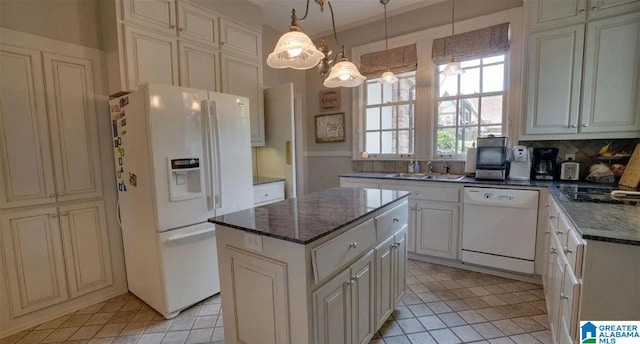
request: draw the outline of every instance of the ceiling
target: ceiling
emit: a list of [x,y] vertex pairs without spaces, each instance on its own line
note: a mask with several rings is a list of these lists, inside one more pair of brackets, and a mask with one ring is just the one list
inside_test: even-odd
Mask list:
[[[383,18],[383,5],[377,0],[331,0],[335,15],[336,27],[338,31],[344,30],[378,20]],[[249,0],[262,7],[264,24],[282,32],[287,31],[290,24],[291,9],[295,8],[297,17],[303,17],[305,10],[306,0]],[[320,7],[314,0],[310,0],[308,17],[299,24],[307,34],[313,38],[324,36],[331,33],[331,18],[329,8],[325,5],[324,12],[320,12]],[[391,16],[434,4],[446,0],[390,0],[387,6],[387,14]]]

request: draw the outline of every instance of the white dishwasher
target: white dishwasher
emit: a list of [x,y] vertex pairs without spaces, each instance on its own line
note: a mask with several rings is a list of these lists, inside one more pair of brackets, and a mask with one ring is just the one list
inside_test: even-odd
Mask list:
[[534,274],[535,245],[536,241],[538,204],[539,192],[534,190],[498,189],[492,188],[464,187],[464,200],[462,238],[462,262],[529,274]]

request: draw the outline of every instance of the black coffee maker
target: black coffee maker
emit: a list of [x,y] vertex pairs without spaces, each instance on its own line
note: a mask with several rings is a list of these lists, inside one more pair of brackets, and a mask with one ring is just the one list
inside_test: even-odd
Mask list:
[[554,180],[557,173],[557,159],[559,148],[533,148],[533,165],[531,173],[531,180]]

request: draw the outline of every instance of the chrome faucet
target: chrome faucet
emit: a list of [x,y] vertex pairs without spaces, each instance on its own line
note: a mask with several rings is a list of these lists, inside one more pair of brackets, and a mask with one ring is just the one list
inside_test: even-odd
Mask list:
[[444,165],[444,170],[445,174],[449,174],[449,171],[450,169],[447,162],[445,162]]
[[428,161],[426,162],[427,166],[427,173],[432,173],[433,166],[433,162],[432,161]]

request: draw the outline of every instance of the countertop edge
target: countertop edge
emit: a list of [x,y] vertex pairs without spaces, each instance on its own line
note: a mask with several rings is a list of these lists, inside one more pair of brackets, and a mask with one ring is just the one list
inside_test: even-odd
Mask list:
[[253,186],[268,184],[273,183],[282,182],[286,181],[286,179],[281,177],[261,177],[266,179],[261,181],[262,180],[255,181],[253,182]]

